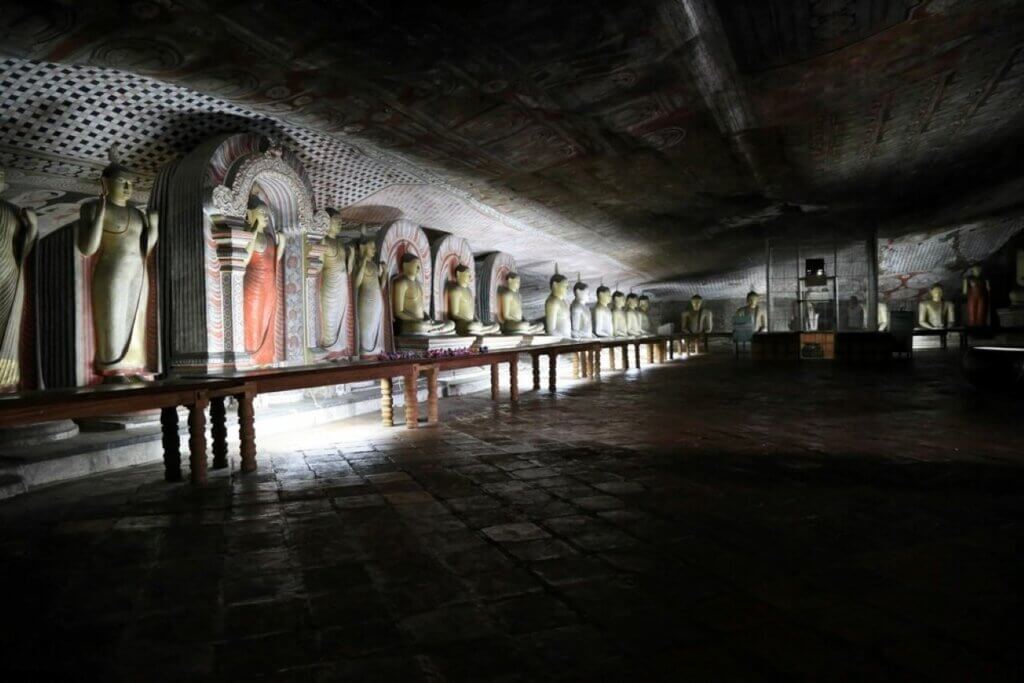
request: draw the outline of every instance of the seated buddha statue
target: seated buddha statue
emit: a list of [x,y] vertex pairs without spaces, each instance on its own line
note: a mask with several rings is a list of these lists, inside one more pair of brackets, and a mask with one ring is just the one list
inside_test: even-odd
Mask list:
[[640,317],[638,311],[638,298],[636,294],[630,293],[626,298],[626,307],[625,311],[626,321],[627,336],[633,337],[641,335]]
[[487,335],[500,334],[500,326],[496,324],[484,324],[475,317],[475,297],[471,287],[471,283],[473,274],[470,268],[464,265],[458,265],[455,271],[455,281],[448,282],[446,286],[447,308],[447,315],[455,324],[456,331],[463,335]]
[[750,291],[746,298],[746,305],[737,310],[736,316],[749,318],[753,324],[754,333],[767,332],[768,327],[767,314],[759,305],[760,299],[760,295],[754,291]]
[[545,302],[545,330],[548,335],[568,338],[572,336],[572,332],[569,305],[564,301],[568,286],[568,281],[566,277],[557,273],[549,280],[550,293]]
[[573,338],[582,339],[592,338],[593,334],[592,315],[588,304],[588,285],[581,281],[577,281],[573,288],[574,301],[570,306],[570,315],[571,329]]
[[508,273],[505,287],[499,288],[498,297],[502,320],[501,329],[504,334],[531,335],[544,335],[544,323],[533,323],[523,320],[521,295],[519,291],[521,284],[518,273]]
[[626,295],[620,291],[615,291],[611,300],[613,301],[611,310],[612,312],[613,334],[616,337],[624,337],[629,336],[627,324],[626,307]]
[[713,331],[713,316],[710,310],[703,308],[703,303],[702,298],[699,294],[695,294],[691,298],[689,305],[682,315],[681,323],[683,332],[691,334],[696,334],[709,333]]
[[401,260],[401,274],[392,282],[392,304],[393,316],[399,323],[400,335],[439,335],[452,334],[456,328],[455,321],[435,321],[428,318],[425,312],[426,308],[423,289],[420,280],[422,266],[420,260],[415,254],[405,253]]
[[650,298],[646,295],[641,295],[638,299],[637,308],[640,324],[641,335],[650,335],[654,333],[653,324],[650,314]]
[[593,328],[594,337],[610,337],[614,335],[613,320],[613,315],[610,307],[612,296],[611,291],[607,286],[601,285],[597,290],[597,301],[592,310]]
[[927,329],[945,329],[954,325],[955,321],[955,309],[952,303],[944,300],[944,291],[942,285],[936,284],[929,291],[929,299],[920,303],[918,309],[918,326]]

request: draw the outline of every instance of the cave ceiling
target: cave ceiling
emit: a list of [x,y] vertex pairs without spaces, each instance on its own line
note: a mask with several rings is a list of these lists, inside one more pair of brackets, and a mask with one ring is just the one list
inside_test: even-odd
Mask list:
[[281,122],[384,154],[430,173],[504,216],[611,261],[649,283],[749,268],[763,250],[764,236],[781,225],[797,231],[856,230],[868,225],[892,232],[945,228],[962,213],[963,196],[993,215],[1014,210],[1021,194],[1004,190],[1022,178],[1017,151],[1024,139],[1024,2],[1013,0],[640,0],[621,2],[507,0],[470,3],[329,2],[315,1],[214,3],[202,0],[143,0],[132,2],[1,2],[0,50],[7,56],[49,63],[118,69],[203,93]]

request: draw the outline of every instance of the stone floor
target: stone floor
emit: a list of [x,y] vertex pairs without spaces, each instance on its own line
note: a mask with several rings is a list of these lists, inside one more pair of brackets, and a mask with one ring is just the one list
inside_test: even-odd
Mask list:
[[1020,405],[984,399],[962,385],[950,361],[924,358],[884,370],[842,370],[826,365],[762,366],[712,356],[607,377],[598,384],[580,384],[556,394],[525,392],[517,409],[476,396],[444,401],[444,427],[383,431],[364,418],[261,443],[260,471],[248,477],[221,471],[204,491],[162,483],[160,467],[139,467],[41,490],[0,504],[0,571],[3,581],[2,680],[488,681],[605,680],[1008,680],[1021,677],[1024,486]]

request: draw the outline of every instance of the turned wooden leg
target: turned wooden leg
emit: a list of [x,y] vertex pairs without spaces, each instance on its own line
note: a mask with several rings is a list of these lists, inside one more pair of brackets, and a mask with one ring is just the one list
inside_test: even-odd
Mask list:
[[238,403],[238,416],[240,443],[240,468],[243,473],[254,472],[257,468],[254,420],[254,408],[253,401],[256,394],[249,392],[235,396]]
[[612,371],[616,369],[616,355],[614,346],[607,348],[609,360],[609,367]]
[[428,372],[427,377],[428,395],[427,399],[428,407],[428,422],[433,424],[438,422],[439,418],[438,397],[438,372],[436,366]]
[[499,401],[500,384],[499,369],[499,364],[497,362],[490,364],[491,396],[492,401]]
[[591,374],[592,370],[591,365],[591,353],[590,349],[586,349],[578,353],[581,361],[581,376],[584,378],[588,378]]
[[573,352],[571,355],[573,379],[580,379],[581,374],[581,370],[580,355],[578,352]]
[[531,354],[532,364],[533,391],[539,391],[541,387],[540,382],[540,367],[539,354]]
[[189,416],[190,476],[192,485],[204,485],[207,481],[206,425],[206,411],[209,401],[206,397],[197,396],[195,402],[189,406]]
[[621,346],[622,360],[623,370],[629,370],[630,366],[629,353],[628,344],[624,344]]
[[593,377],[600,378],[602,370],[601,361],[601,350],[599,346],[598,348],[593,351],[594,365]]
[[393,387],[391,378],[382,378],[380,381],[381,395],[381,416],[383,426],[388,427],[393,426],[393,402],[392,391]]
[[654,348],[654,344],[650,343],[646,345],[647,349],[647,360],[648,364],[653,364],[655,361],[654,353],[655,349]]
[[641,367],[641,344],[634,344],[634,348],[635,366],[638,371]]
[[409,429],[414,429],[418,428],[418,409],[417,386],[418,370],[410,376],[405,377],[404,386],[405,408],[406,427]]
[[215,397],[211,399],[210,408],[213,462],[212,469],[222,469],[228,467],[227,454],[227,434],[225,397]]
[[406,426],[410,429],[417,429],[419,420],[419,408],[417,390],[417,382],[419,374],[418,371],[410,377],[406,377],[405,388],[405,406]]
[[518,356],[514,356],[509,362],[510,397],[511,402],[515,403],[519,400],[518,383]]
[[548,355],[549,361],[549,391],[554,392],[557,388],[557,364],[558,356],[555,352]]
[[165,480],[169,482],[175,482],[182,480],[181,469],[180,440],[178,429],[178,415],[176,406],[161,408],[161,420],[163,455],[165,467]]

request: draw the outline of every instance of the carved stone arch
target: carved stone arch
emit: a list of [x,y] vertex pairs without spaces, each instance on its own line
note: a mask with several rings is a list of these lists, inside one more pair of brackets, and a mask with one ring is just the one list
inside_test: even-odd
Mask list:
[[[475,280],[475,273],[473,255],[468,240],[454,235],[446,235],[431,242],[433,253],[433,267],[432,290],[433,306],[431,314],[434,320],[448,320],[447,293],[447,287],[448,283],[455,280],[455,270],[460,265],[468,267]],[[480,312],[474,312],[478,317]]]
[[500,313],[499,294],[500,290],[506,286],[507,278],[510,273],[517,272],[515,260],[508,254],[504,252],[493,252],[477,261],[477,292],[478,306],[481,312],[481,319],[486,323],[505,323]]
[[329,225],[328,213],[316,209],[308,177],[295,154],[274,146],[263,136],[248,134],[228,134],[203,143],[166,173],[171,175],[161,202],[168,218],[161,229],[167,242],[164,279],[169,286],[174,319],[165,336],[171,371],[247,367],[252,365],[244,346],[243,283],[247,259],[246,246],[251,238],[246,223],[246,207],[255,186],[273,213],[274,232],[285,236],[276,330],[278,354],[274,362],[299,363],[308,361],[316,339],[310,336],[309,311],[316,301],[315,284],[319,261],[306,259],[309,244],[320,244]]

